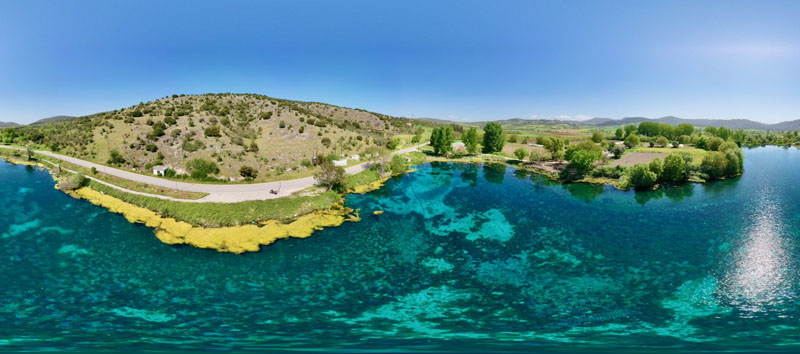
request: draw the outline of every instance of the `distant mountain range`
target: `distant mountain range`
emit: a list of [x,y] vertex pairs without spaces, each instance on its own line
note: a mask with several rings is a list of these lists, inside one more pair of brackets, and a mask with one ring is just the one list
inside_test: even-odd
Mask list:
[[[574,126],[589,126],[604,127],[637,124],[643,122],[651,122],[664,123],[672,125],[677,125],[683,123],[688,123],[700,127],[714,126],[715,127],[725,127],[731,129],[747,129],[777,131],[789,131],[800,130],[800,119],[773,124],[767,124],[745,119],[687,119],[671,116],[657,118],[635,117],[626,117],[621,119],[603,118],[593,118],[585,121],[563,120],[550,120],[536,119],[538,120],[516,118],[494,121],[500,123],[513,129],[514,126],[535,125],[553,125],[562,124]],[[427,118],[421,118],[421,120],[438,123],[455,123],[474,124],[483,125],[490,121],[474,122],[453,122],[439,119]]]
[[[700,127],[712,126],[733,129],[747,129],[777,131],[789,131],[800,130],[800,119],[773,124],[768,124],[745,119],[686,119],[673,116],[666,116],[661,118],[627,117],[619,119],[605,118],[594,118],[584,121],[548,119],[530,119],[514,118],[496,121],[512,129],[516,126],[521,127],[527,125],[557,125],[606,127],[623,125],[636,124],[643,122],[655,122],[676,125],[683,123],[688,123]],[[442,124],[456,123],[470,125],[484,125],[490,121],[470,122],[460,122],[434,118],[414,118],[418,120]],[[49,123],[79,118],[74,116],[59,115],[34,121],[32,125]],[[10,127],[20,125],[12,122],[0,122],[0,127]]]

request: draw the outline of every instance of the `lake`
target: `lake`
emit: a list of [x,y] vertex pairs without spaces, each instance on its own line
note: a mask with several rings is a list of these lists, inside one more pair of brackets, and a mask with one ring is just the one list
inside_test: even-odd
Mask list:
[[437,163],[418,166],[416,172],[394,178],[372,194],[347,196],[347,206],[360,209],[363,221],[321,231],[306,239],[281,240],[257,253],[239,255],[161,244],[148,227],[128,223],[123,217],[57,191],[46,171],[0,162],[0,331],[0,350],[152,350],[177,351],[203,348],[225,350],[322,350],[591,351],[602,347],[620,350],[736,350],[759,349],[794,351],[800,349],[800,305],[798,301],[798,241],[800,237],[800,150],[768,147],[745,150],[745,174],[740,178],[707,184],[692,184],[650,192],[619,191],[607,186],[580,184],[563,185],[503,166]]

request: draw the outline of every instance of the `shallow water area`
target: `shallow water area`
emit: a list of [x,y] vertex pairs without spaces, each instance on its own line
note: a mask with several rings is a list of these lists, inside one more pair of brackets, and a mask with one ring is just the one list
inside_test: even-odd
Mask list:
[[649,192],[626,192],[600,185],[553,183],[539,176],[498,165],[436,163],[419,166],[416,172],[390,179],[381,189],[362,195],[348,195],[346,206],[361,210],[362,221],[319,231],[308,238],[280,240],[256,253],[238,255],[160,243],[148,227],[128,223],[124,217],[55,190],[47,171],[0,162],[0,285],[0,350],[190,350],[194,349],[249,350],[267,349],[444,351],[619,350],[797,350],[800,343],[797,264],[800,235],[800,185],[795,180],[800,167],[800,150],[769,147],[745,150],[745,174],[740,178],[707,184],[692,184]]

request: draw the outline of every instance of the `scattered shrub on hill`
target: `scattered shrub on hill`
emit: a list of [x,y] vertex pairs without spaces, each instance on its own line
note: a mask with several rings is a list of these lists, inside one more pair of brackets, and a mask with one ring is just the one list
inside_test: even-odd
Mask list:
[[327,148],[329,148],[331,144],[331,140],[327,137],[323,137],[321,141],[322,144]]
[[129,114],[130,117],[141,117],[143,116],[143,112],[141,110],[137,109],[132,111]]
[[258,173],[256,170],[249,166],[242,166],[240,169],[240,175],[246,179],[251,180],[257,177]]
[[177,121],[174,117],[168,116],[164,118],[164,123],[168,124],[169,125],[173,125],[177,123]]
[[156,145],[154,144],[147,144],[146,147],[145,147],[148,152],[156,152],[158,149]]
[[107,164],[115,166],[118,166],[123,164],[127,162],[118,150],[111,150],[110,153],[110,157],[107,161]]
[[220,137],[221,135],[219,126],[214,125],[209,127],[204,130],[204,133],[206,137]]
[[187,169],[190,173],[190,176],[194,179],[199,180],[203,180],[207,179],[209,175],[217,174],[220,171],[216,163],[199,158],[195,158],[186,164]]

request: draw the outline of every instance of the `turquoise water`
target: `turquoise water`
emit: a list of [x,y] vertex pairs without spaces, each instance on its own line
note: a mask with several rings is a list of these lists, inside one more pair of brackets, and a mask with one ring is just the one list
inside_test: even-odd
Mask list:
[[[0,162],[0,350],[72,349],[93,350],[189,350],[196,347],[226,350],[282,349],[335,350],[503,351],[624,349],[793,350],[800,348],[800,307],[798,303],[798,241],[800,237],[800,150],[769,147],[746,150],[745,175],[734,180],[641,193],[619,191],[606,187],[578,184],[562,186],[503,166],[440,163],[420,166],[417,172],[390,180],[384,188],[363,196],[348,196],[347,205],[361,209],[364,220],[315,233],[311,238],[280,241],[256,253],[238,255],[161,244],[147,227],[127,223],[123,217],[56,191],[47,172]],[[369,215],[375,210],[386,211],[379,217]]]

